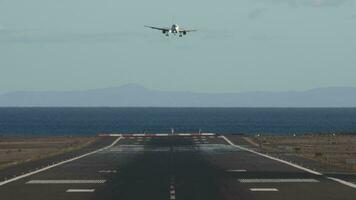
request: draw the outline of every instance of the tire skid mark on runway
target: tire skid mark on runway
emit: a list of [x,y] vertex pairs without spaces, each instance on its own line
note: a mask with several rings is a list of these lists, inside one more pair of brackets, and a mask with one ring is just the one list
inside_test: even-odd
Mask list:
[[309,169],[293,163],[268,155],[255,151],[239,145],[234,144],[234,143],[224,136],[219,136],[222,138],[230,145],[242,150],[259,155],[263,157],[283,163],[288,165],[299,169],[310,173],[316,175],[323,176],[326,178],[334,181],[352,188],[356,189],[356,184],[342,180],[337,178],[329,177],[325,177],[322,173]]
[[112,147],[119,142],[122,138],[123,137],[119,137],[111,144],[110,145],[94,151],[84,154],[80,156],[75,157],[61,162],[36,170],[29,173],[24,174],[7,180],[0,182],[0,186],[2,186],[4,185],[30,176],[53,168],[71,162],[88,156],[94,154],[108,149]]

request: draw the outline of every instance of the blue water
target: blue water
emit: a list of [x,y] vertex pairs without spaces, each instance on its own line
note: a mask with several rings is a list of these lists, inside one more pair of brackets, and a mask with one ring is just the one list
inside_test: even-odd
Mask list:
[[0,134],[5,135],[91,135],[101,133],[156,133],[169,132],[171,127],[178,132],[196,132],[200,129],[205,132],[228,133],[246,133],[250,134],[263,133],[281,134],[304,133],[352,132],[356,132],[356,108],[0,108]]

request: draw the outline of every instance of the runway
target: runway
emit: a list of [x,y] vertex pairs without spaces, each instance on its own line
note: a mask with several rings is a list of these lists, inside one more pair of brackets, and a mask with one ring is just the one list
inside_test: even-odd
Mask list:
[[154,136],[134,135],[111,137],[111,143],[53,164],[41,171],[32,170],[32,174],[26,172],[17,178],[10,178],[5,181],[0,182],[0,200],[56,200],[113,199],[136,200],[140,199],[171,200],[224,200],[241,199],[248,200],[252,199],[275,200],[349,200],[354,200],[356,196],[355,179],[349,176],[343,184],[344,179],[336,179],[306,168],[255,152],[238,143],[234,140],[216,135],[182,135],[172,136],[168,135]]

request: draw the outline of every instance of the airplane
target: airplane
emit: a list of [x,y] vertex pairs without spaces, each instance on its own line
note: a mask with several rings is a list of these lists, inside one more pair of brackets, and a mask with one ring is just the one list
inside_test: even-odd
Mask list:
[[180,28],[177,24],[174,24],[170,27],[172,28],[164,28],[149,26],[144,26],[152,29],[154,29],[158,30],[163,31],[161,32],[167,36],[169,36],[170,33],[173,33],[174,35],[179,34],[179,37],[183,37],[182,36],[187,34],[187,33],[196,31],[198,30],[192,30],[184,29]]

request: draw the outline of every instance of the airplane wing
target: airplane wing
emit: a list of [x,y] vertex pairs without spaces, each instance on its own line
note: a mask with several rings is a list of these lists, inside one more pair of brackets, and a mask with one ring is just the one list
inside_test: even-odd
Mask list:
[[164,31],[168,31],[171,29],[167,28],[154,27],[150,26],[144,26],[152,29],[154,29]]
[[192,30],[186,29],[188,30],[183,29],[178,31],[181,33],[183,33],[194,32],[198,30],[190,29]]

